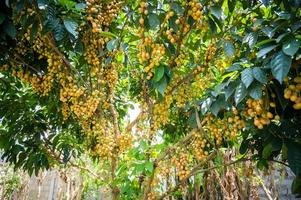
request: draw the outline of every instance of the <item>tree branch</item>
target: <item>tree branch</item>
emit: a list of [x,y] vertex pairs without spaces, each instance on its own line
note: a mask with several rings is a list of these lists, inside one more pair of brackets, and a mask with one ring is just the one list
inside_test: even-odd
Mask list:
[[246,161],[251,159],[249,159],[241,158],[237,160],[221,165],[219,165],[212,167],[204,169],[202,169],[204,164],[211,160],[216,156],[217,150],[215,150],[202,162],[195,166],[185,178],[178,183],[175,187],[171,188],[161,196],[160,195],[159,200],[162,200],[171,193],[177,191],[181,185],[182,185],[192,176],[196,175],[196,174],[205,172],[219,168],[228,166],[241,162]]

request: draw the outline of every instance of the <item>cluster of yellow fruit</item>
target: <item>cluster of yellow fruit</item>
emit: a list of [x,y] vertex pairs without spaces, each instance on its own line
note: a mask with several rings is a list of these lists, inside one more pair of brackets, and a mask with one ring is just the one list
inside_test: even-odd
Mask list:
[[86,134],[92,138],[92,139],[97,140],[97,144],[96,145],[92,151],[92,154],[99,156],[103,158],[108,158],[117,157],[128,149],[130,148],[133,143],[133,137],[131,133],[130,132],[126,132],[122,134],[115,135],[112,123],[105,117],[103,117],[103,115],[98,116],[94,115],[90,120],[81,120],[83,126]]
[[7,64],[3,64],[1,68],[0,69],[1,72],[4,72],[8,70],[9,69],[9,65]]
[[187,59],[184,58],[187,58],[187,54],[186,56],[185,52],[181,51],[177,57],[176,57],[174,61],[175,61],[176,65],[177,66],[171,66],[174,67],[186,66],[187,62],[188,63]]
[[101,58],[99,58],[99,51],[103,49],[105,45],[105,43],[109,41],[109,38],[105,37],[102,37],[98,34],[92,33],[88,31],[86,31],[83,35],[83,42],[86,50],[84,55],[85,59],[87,62],[92,68],[90,72],[91,77],[95,77],[99,70],[100,70]]
[[220,73],[223,73],[230,65],[232,63],[232,59],[231,58],[227,58],[225,57],[223,58],[215,61],[215,63],[216,69],[219,70]]
[[81,122],[83,129],[87,135],[94,137],[102,136],[106,134],[108,127],[110,127],[110,126],[105,118],[101,115],[98,115],[96,114],[88,120],[81,120]]
[[114,157],[117,155],[114,152],[115,147],[116,149],[116,142],[113,133],[108,133],[108,134],[104,136],[100,136],[96,139],[98,139],[97,143],[98,142],[94,149],[94,151],[98,156],[103,157]]
[[141,42],[138,46],[139,53],[138,56],[140,64],[145,65],[146,65],[144,69],[147,74],[147,78],[148,80],[152,78],[153,74],[153,69],[157,66],[159,66],[160,62],[162,59],[165,53],[165,48],[163,44],[156,44],[151,36],[145,36],[144,32],[144,28],[143,31],[139,33],[140,39],[141,37]]
[[69,118],[70,114],[69,107],[68,103],[64,102],[63,103],[61,108],[62,116],[63,114],[63,119],[66,120]]
[[[191,98],[196,98],[201,96],[205,92],[206,88],[210,87],[212,83],[212,80],[214,80],[214,74],[210,73],[205,73],[203,72],[204,68],[201,68],[201,72],[203,73],[200,73],[194,74],[194,82],[192,82],[190,88],[191,86]],[[199,70],[200,69],[199,66],[197,70]]]
[[217,50],[215,42],[213,42],[209,44],[206,49],[205,58],[205,62],[208,62],[213,59],[216,51]]
[[195,20],[202,20],[203,16],[203,11],[202,13],[203,7],[199,1],[197,0],[193,0],[191,1],[187,4],[191,7],[190,8],[188,12],[189,15]]
[[145,1],[141,1],[140,4],[139,12],[143,15],[147,15],[148,14],[148,10],[147,9],[148,5]]
[[171,29],[166,30],[166,32],[164,32],[164,33],[170,42],[173,44],[178,40],[178,37],[174,32],[173,28],[169,28]]
[[223,139],[228,139],[235,138],[246,125],[245,126],[245,121],[239,116],[238,112],[234,107],[231,113],[235,115],[234,116],[227,119],[226,117],[222,118],[221,119],[216,117],[211,114],[210,113],[205,116],[203,120],[206,124],[203,128],[209,140],[214,140],[216,145],[220,145],[222,143]]
[[98,97],[98,93],[99,92],[95,91],[91,94],[93,95],[88,96],[86,99],[75,102],[70,106],[70,108],[78,118],[87,119],[91,118],[95,113],[98,107],[100,102],[100,98]]
[[[44,96],[48,95],[52,89],[54,80],[59,73],[62,69],[63,63],[59,56],[54,53],[46,37],[42,37],[38,32],[34,42],[33,40],[32,50],[38,53],[41,60],[43,58],[47,60],[48,65],[47,69],[47,73],[43,74],[42,73],[38,74],[33,74],[23,68],[28,68],[28,64],[21,65],[18,70],[13,68],[12,75],[19,77],[23,81],[31,85],[33,90]],[[29,32],[26,32],[22,41],[23,44],[30,40],[30,36]],[[25,54],[26,52],[23,51],[19,53]]]
[[118,152],[121,153],[125,151],[125,150],[130,148],[132,145],[133,138],[131,134],[132,133],[126,133],[124,134],[118,135],[116,141],[118,145],[117,144],[118,148]]
[[192,150],[192,154],[193,154],[195,159],[198,160],[202,160],[208,156],[208,151],[204,150],[207,148],[210,148],[210,143],[204,138],[203,137],[203,133],[196,129],[194,129],[193,131],[192,129],[193,138],[191,143],[190,144]]
[[170,106],[173,101],[173,97],[170,95],[165,95],[163,100],[162,101],[162,102],[155,104],[153,110],[153,122],[152,126],[153,130],[158,130],[161,126],[166,125],[169,121],[169,110]]
[[171,165],[170,166],[170,161],[168,158],[167,160],[163,160],[158,163],[157,171],[158,171],[160,176],[168,177],[171,173],[172,175],[173,169]]
[[121,6],[121,2],[119,2],[116,0],[114,0],[107,2],[95,0],[86,0],[87,7],[86,9],[87,15],[88,13],[87,19],[92,25],[92,32],[96,33],[98,32],[102,32],[104,27],[105,26],[109,26],[110,23],[116,18]]
[[[162,101],[154,105],[153,115],[154,117],[154,129],[157,130],[161,126],[167,124],[169,121],[170,114],[169,110],[172,103],[174,103],[179,108],[184,108],[187,102],[191,101],[192,99],[200,97],[204,92],[204,91],[210,84],[211,78],[213,78],[213,74],[198,74],[201,73],[197,70],[203,71],[203,68],[199,67],[192,72],[192,77],[179,84],[180,81],[184,78],[181,70],[174,69],[174,73],[172,81],[166,88],[164,97]],[[194,72],[197,71],[197,73]]]
[[108,88],[108,94],[112,94],[115,89],[116,83],[117,85],[118,77],[118,72],[120,69],[121,65],[117,65],[113,63],[110,64],[105,67],[104,72],[104,79],[106,84]]
[[225,135],[230,138],[234,138],[238,136],[239,132],[246,127],[246,124],[244,119],[240,116],[238,111],[237,109],[233,107],[232,110],[232,112],[229,112],[234,116],[227,118],[227,129],[225,131]]
[[187,102],[191,101],[193,97],[192,92],[193,92],[192,87],[190,83],[185,83],[187,84],[181,84],[174,93],[175,93],[174,97],[175,103],[178,108],[184,108],[186,106],[186,102]]
[[212,114],[207,114],[203,120],[206,124],[203,128],[208,138],[209,139],[215,141],[216,146],[217,145],[219,145],[222,143],[223,139],[226,136],[224,135],[226,128],[227,130],[227,124],[225,120],[214,117]]
[[[263,129],[264,125],[266,125],[270,124],[270,120],[274,118],[276,119],[274,120],[279,120],[279,116],[277,115],[274,116],[271,112],[268,111],[264,103],[264,100],[262,99],[257,100],[251,98],[247,100],[247,107],[246,116],[253,118],[254,118],[254,125],[259,129]],[[272,103],[270,105],[271,107],[275,107],[273,106],[276,104]]]
[[147,200],[157,200],[157,196],[155,192],[151,191],[153,192],[150,192],[147,196]]
[[297,110],[300,110],[301,108],[301,93],[300,95],[301,89],[301,74],[298,75],[300,76],[296,76],[293,80],[292,79],[290,85],[288,82],[290,81],[286,80],[287,85],[288,84],[289,84],[287,88],[284,91],[284,98],[287,99],[288,99],[294,103],[293,108]]
[[176,168],[177,172],[176,173],[180,180],[182,180],[186,178],[190,172],[188,165],[189,161],[189,154],[187,153],[181,152],[177,155],[174,155],[170,160],[173,165],[177,167]]
[[[84,95],[84,89],[83,87],[79,88],[78,87],[75,83],[74,85],[73,79],[71,76],[67,76],[66,79],[60,79],[61,88],[60,89],[60,101],[62,102],[66,102],[70,101],[73,102],[77,100],[80,96]],[[68,79],[68,83],[67,81]]]
[[93,94],[90,94],[86,93],[83,87],[78,88],[71,75],[66,76],[65,74],[59,74],[61,87],[60,90],[60,101],[63,102],[62,112],[64,119],[67,119],[70,114],[69,111],[71,111],[81,120],[86,120],[93,116],[100,102],[100,92],[96,90],[91,93]]
[[17,77],[22,81],[27,84],[31,85],[32,89],[41,95],[44,96],[48,95],[51,90],[52,90],[53,76],[47,74],[47,75],[42,76],[38,77],[37,75],[32,75],[28,72],[24,72],[24,71],[22,68],[17,71],[14,69],[13,68],[12,75]]

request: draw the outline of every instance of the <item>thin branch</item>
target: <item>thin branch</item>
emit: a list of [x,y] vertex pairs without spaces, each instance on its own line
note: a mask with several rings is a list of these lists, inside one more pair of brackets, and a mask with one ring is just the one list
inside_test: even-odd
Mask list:
[[219,165],[212,167],[204,169],[203,168],[204,164],[209,163],[207,162],[211,160],[215,157],[213,156],[216,156],[217,150],[215,150],[207,157],[205,161],[202,162],[195,166],[185,178],[178,183],[175,187],[171,188],[161,196],[160,197],[159,199],[162,200],[171,193],[177,191],[181,185],[183,185],[190,177],[195,175],[199,173],[203,173],[209,171],[222,167],[224,167],[232,165],[237,163],[246,161],[251,159],[241,158],[240,159],[221,165]]
[[180,140],[175,144],[171,146],[170,146],[162,153],[161,153],[153,163],[153,170],[151,175],[148,180],[147,185],[147,187],[144,193],[144,198],[142,199],[147,199],[147,196],[148,194],[151,190],[151,184],[154,178],[154,174],[157,167],[158,167],[158,163],[164,159],[167,156],[175,151],[177,147],[181,146],[185,146],[191,140],[193,136],[193,133],[190,133]]
[[118,114],[112,101],[111,99],[110,106],[110,111],[113,118],[114,129],[115,135],[115,136],[120,135],[119,127],[118,118]]
[[287,167],[288,167],[290,166],[286,163],[278,160],[270,160],[270,161],[278,163],[283,165]]
[[96,178],[102,181],[104,181],[104,179],[100,176],[94,173],[94,172],[87,168],[81,166],[70,161],[70,163],[69,161],[70,166],[74,167],[87,172]]
[[261,186],[263,189],[266,195],[269,200],[274,200],[270,194],[270,192],[266,187],[259,176],[257,174],[257,178],[261,180],[259,181]]

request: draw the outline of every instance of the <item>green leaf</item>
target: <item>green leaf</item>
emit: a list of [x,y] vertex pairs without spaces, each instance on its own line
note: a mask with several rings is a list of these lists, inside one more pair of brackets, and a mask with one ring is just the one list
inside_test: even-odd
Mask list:
[[5,18],[5,16],[1,11],[0,13],[0,25],[4,22]]
[[291,188],[293,194],[299,194],[300,196],[301,192],[301,174],[299,175],[293,180]]
[[280,51],[272,58],[271,63],[270,63],[273,76],[274,76],[281,84],[285,76],[287,76],[288,72],[289,72],[292,61],[291,57],[290,57],[286,55],[281,51]]
[[170,6],[172,10],[174,10],[177,14],[182,15],[183,15],[184,11],[183,8],[177,3],[175,2],[170,4],[172,5]]
[[295,38],[291,40],[286,42],[282,47],[283,52],[288,55],[290,56],[294,56],[296,52],[297,52],[300,47],[301,41],[298,39]]
[[263,29],[262,27],[262,32],[267,36],[270,38],[272,38],[273,37],[275,33],[275,29],[274,29],[271,27],[264,27]]
[[83,55],[84,51],[84,44],[79,40],[78,40],[75,45],[74,50],[79,53],[82,53]]
[[220,19],[222,15],[222,11],[221,7],[216,6],[212,6],[210,9],[211,13],[218,19]]
[[76,39],[78,35],[77,29],[78,27],[78,25],[75,21],[67,19],[64,19],[63,21],[64,25],[68,32],[74,36]]
[[204,114],[208,112],[211,105],[213,101],[214,100],[210,97],[206,99],[205,99],[201,105],[201,113]]
[[231,82],[227,88],[225,90],[225,99],[228,100],[229,98],[234,92],[237,86],[237,83],[235,82]]
[[276,45],[271,45],[273,46],[269,46],[261,49],[257,54],[257,58],[263,57],[264,56],[268,53],[274,49],[276,49],[274,48],[278,46]]
[[54,34],[55,38],[57,41],[61,41],[64,37],[66,34],[65,28],[60,24],[58,24],[54,29]]
[[254,46],[259,47],[261,46],[275,41],[275,39],[265,39],[267,40],[263,40],[259,42]]
[[282,152],[281,156],[282,154],[282,159],[286,160],[288,156],[288,149],[286,144],[284,143],[283,143],[281,151]]
[[118,45],[119,40],[117,39],[113,39],[109,41],[106,46],[109,51],[112,51],[116,49]]
[[224,46],[224,52],[226,56],[231,57],[235,55],[235,49],[233,44],[231,44],[233,43],[229,41],[225,41]]
[[244,84],[245,84],[246,88],[248,88],[252,83],[254,79],[252,70],[251,68],[248,68],[244,69],[241,73],[241,79]]
[[243,69],[241,65],[236,63],[234,64],[229,68],[225,71],[228,72],[238,71],[242,69]]
[[259,67],[255,67],[252,69],[253,73],[253,77],[260,82],[265,84],[265,82],[266,84],[268,80],[266,75],[264,71],[260,68]]
[[260,159],[257,163],[257,168],[261,169],[259,170],[268,169],[269,165],[269,164],[266,159]]
[[270,3],[270,0],[262,0],[262,2],[266,8]]
[[271,143],[269,143],[269,144],[265,146],[262,152],[262,156],[264,159],[268,159],[272,153],[273,147]]
[[215,114],[213,115],[217,116],[220,110],[224,108],[226,104],[225,103],[225,99],[224,95],[219,95],[219,96],[216,101],[214,101],[212,105],[210,110],[212,114]]
[[86,8],[86,4],[84,3],[79,3],[75,5],[75,8],[79,10],[82,10]]
[[32,26],[32,29],[30,35],[30,42],[32,42],[35,37],[38,30],[38,21],[35,21]]
[[251,48],[256,44],[258,37],[258,33],[256,32],[250,32],[252,33],[248,33],[243,39],[243,43],[248,43],[249,47]]
[[107,32],[103,31],[99,33],[101,36],[112,38],[116,38],[118,37],[114,34],[110,32]]
[[135,174],[141,174],[144,170],[145,166],[144,163],[140,163],[136,164],[136,165],[133,172]]
[[148,161],[148,162],[145,163],[145,167],[148,172],[152,173],[154,168],[153,163]]
[[155,29],[159,27],[160,25],[160,21],[158,16],[154,13],[150,13],[148,16],[148,22],[151,29]]
[[162,95],[164,95],[165,90],[167,85],[167,81],[165,77],[163,77],[158,83],[157,88],[158,92]]
[[214,34],[217,32],[217,26],[213,19],[210,17],[209,17],[208,21],[211,33]]
[[161,79],[164,75],[164,67],[165,66],[161,65],[155,70],[154,81],[157,82],[161,80]]
[[65,6],[69,9],[71,9],[75,7],[76,3],[74,1],[70,0],[59,0],[59,3],[64,6]]
[[249,95],[254,99],[260,99],[262,96],[262,92],[261,85],[257,83],[252,84],[250,88],[249,89]]
[[282,42],[282,39],[286,37],[286,36],[290,34],[287,32],[286,32],[282,34],[277,37],[276,41],[278,44],[281,40]]
[[246,153],[248,149],[250,144],[250,140],[248,139],[242,141],[239,149],[239,153],[241,154],[245,154]]
[[238,86],[235,91],[234,98],[236,105],[238,104],[245,98],[247,94],[247,90],[244,84],[244,83],[241,82]]
[[296,176],[301,174],[301,144],[293,141],[290,141],[286,143],[286,144],[288,151],[288,162],[289,166]]
[[5,24],[5,29],[4,30],[6,34],[12,38],[15,38],[16,34],[16,30],[14,25],[10,22],[9,23],[5,23],[6,25]]

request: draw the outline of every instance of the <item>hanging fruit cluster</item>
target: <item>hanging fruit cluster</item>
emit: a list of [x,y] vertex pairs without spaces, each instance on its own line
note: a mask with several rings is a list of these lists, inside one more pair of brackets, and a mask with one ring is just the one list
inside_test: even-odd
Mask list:
[[291,80],[287,80],[286,82],[288,85],[286,89],[284,91],[284,98],[287,99],[288,99],[294,103],[293,108],[297,110],[300,110],[301,108],[301,74],[295,77],[295,78]]

